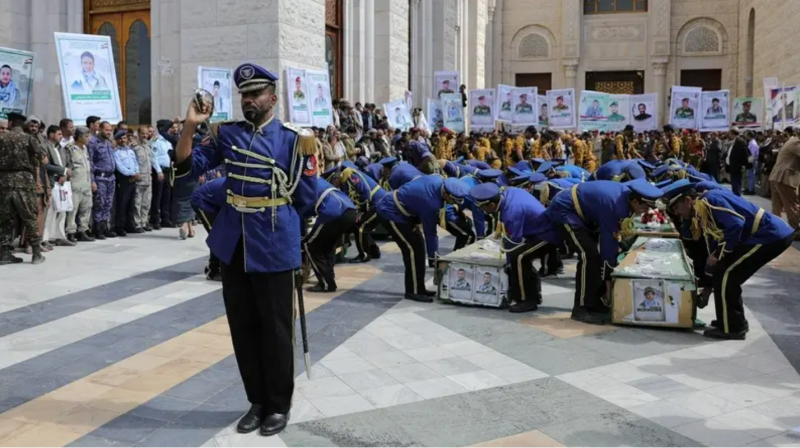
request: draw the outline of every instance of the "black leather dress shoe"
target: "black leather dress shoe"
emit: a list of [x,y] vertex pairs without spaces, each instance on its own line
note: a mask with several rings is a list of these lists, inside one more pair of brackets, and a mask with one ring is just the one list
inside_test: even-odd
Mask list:
[[260,434],[263,436],[271,436],[282,432],[287,426],[289,419],[289,413],[284,414],[276,413],[267,416],[264,419],[260,429]]
[[436,291],[432,291],[426,290],[423,295],[427,296],[428,297],[435,297],[437,296],[437,292]]
[[538,303],[530,300],[521,301],[514,304],[509,307],[509,311],[512,313],[522,313],[527,312],[534,311],[538,309]]
[[736,332],[730,332],[726,333],[724,330],[717,328],[713,328],[708,330],[704,331],[703,336],[709,338],[715,339],[730,340],[745,340],[746,336],[747,330],[743,330]]
[[259,428],[264,420],[264,415],[265,411],[261,405],[253,404],[250,409],[239,421],[237,425],[237,431],[240,433],[249,433]]
[[573,308],[571,319],[581,322],[589,324],[598,325],[605,325],[608,321],[607,317],[599,313],[591,312],[584,308]]
[[404,298],[414,301],[424,303],[431,303],[433,302],[433,298],[425,295],[413,294],[405,294]]

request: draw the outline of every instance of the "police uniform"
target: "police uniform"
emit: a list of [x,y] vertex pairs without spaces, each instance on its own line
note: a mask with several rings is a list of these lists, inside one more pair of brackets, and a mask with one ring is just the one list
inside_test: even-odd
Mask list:
[[342,165],[343,169],[341,174],[342,182],[342,191],[346,193],[355,204],[359,213],[356,226],[355,239],[358,256],[350,262],[367,262],[374,258],[380,258],[380,249],[373,239],[371,234],[380,221],[374,205],[387,194],[374,179],[350,166],[350,162],[346,162]]
[[545,216],[545,207],[525,190],[512,187],[501,189],[495,184],[488,183],[476,186],[470,190],[470,195],[480,205],[496,200],[498,218],[501,222],[500,231],[508,265],[508,299],[514,303],[510,308],[510,312],[523,312],[536,310],[542,301],[541,280],[532,263],[535,258],[557,259],[556,245],[560,244],[561,238],[554,223]]
[[[577,268],[575,301],[573,311],[573,319],[579,320],[589,323],[604,323],[608,321],[607,306],[600,300],[604,293],[604,280],[610,280],[610,274],[616,265],[618,250],[618,235],[627,236],[628,232],[632,231],[631,208],[629,201],[632,195],[653,201],[662,195],[662,191],[650,184],[646,180],[641,179],[625,183],[607,181],[597,181],[581,183],[556,195],[545,213],[555,222],[561,225],[562,234],[572,249],[580,254]],[[599,252],[597,248],[598,241],[594,236],[596,231],[599,236]]]
[[[213,123],[209,133],[187,158],[176,164],[176,182],[197,178],[205,172],[224,163],[226,170],[226,205],[220,210],[207,241],[209,248],[222,262],[223,294],[234,350],[248,400],[254,405],[240,422],[239,431],[247,432],[263,420],[262,433],[278,433],[286,424],[294,387],[294,347],[293,343],[295,271],[301,266],[301,222],[304,217],[313,213],[317,197],[316,191],[317,163],[313,156],[316,146],[313,134],[282,123],[276,117],[271,117],[259,127],[246,121]],[[262,91],[275,85],[277,77],[261,67],[246,62],[235,70],[234,79],[241,93]]]
[[704,238],[710,253],[718,260],[714,266],[703,266],[703,271],[712,271],[716,318],[716,328],[705,331],[704,336],[721,339],[744,339],[749,327],[745,317],[742,296],[742,285],[762,267],[783,253],[792,243],[794,230],[780,218],[723,188],[713,188],[700,193],[691,182],[677,182],[664,190],[670,209],[679,200],[687,195],[695,198],[692,213],[692,233],[694,239]]
[[93,180],[97,188],[93,196],[94,201],[92,209],[94,225],[93,233],[97,239],[113,238],[117,235],[110,229],[109,224],[116,188],[116,165],[114,157],[114,149],[112,140],[94,136],[88,141],[87,148],[92,161],[91,165]]
[[[136,226],[133,217],[133,204],[136,193],[136,181],[135,176],[139,175],[140,171],[136,154],[130,146],[126,146],[118,145],[114,152],[114,158],[116,169],[115,175],[116,179],[115,196],[115,233],[119,236],[127,236],[127,230],[133,230]],[[120,130],[114,136],[114,140],[119,141],[128,134],[124,131]]]
[[423,176],[423,173],[410,163],[402,162],[392,166],[387,182],[390,191],[396,190],[411,181]]
[[592,176],[593,180],[602,180],[622,182],[638,179],[646,179],[646,173],[639,161],[633,160],[612,160],[603,165],[594,172]]
[[[211,180],[203,184],[193,192],[191,202],[192,206],[208,234],[211,234],[216,217],[219,212],[226,204],[226,189],[227,177],[219,177]],[[221,280],[219,259],[211,252],[209,258],[209,262],[205,269],[205,274],[207,279],[217,281]]]
[[[468,194],[468,187],[461,180],[450,178],[445,180],[440,175],[425,175],[399,188],[379,201],[376,206],[379,215],[388,221],[393,240],[397,243],[401,250],[405,267],[405,296],[412,300],[429,302],[435,293],[425,290],[425,250],[431,263],[436,259],[438,249],[437,225],[445,228],[447,211],[443,193],[447,192],[458,203]],[[421,222],[424,235],[420,234],[417,226]]]
[[317,200],[314,209],[317,216],[314,226],[303,240],[303,249],[317,277],[318,284],[308,290],[314,292],[335,292],[337,288],[334,271],[335,259],[335,248],[337,243],[343,235],[354,228],[356,223],[356,206],[345,193],[335,187],[320,176],[316,181]]
[[41,254],[41,236],[38,230],[37,211],[36,179],[39,174],[38,168],[41,161],[41,155],[38,149],[36,141],[30,136],[22,132],[21,128],[16,128],[0,134],[0,265],[23,262],[21,258],[13,256],[12,236],[14,231],[14,218],[18,217],[33,249],[33,263],[43,262],[44,258]]

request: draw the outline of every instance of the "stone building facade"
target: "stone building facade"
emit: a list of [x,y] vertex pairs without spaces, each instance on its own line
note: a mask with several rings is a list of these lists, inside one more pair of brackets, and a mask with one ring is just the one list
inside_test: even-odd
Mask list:
[[[183,115],[195,85],[198,65],[233,67],[245,61],[256,62],[283,76],[286,66],[331,71],[338,96],[354,101],[382,103],[402,97],[404,90],[414,91],[414,104],[421,107],[433,95],[432,74],[438,70],[460,70],[463,83],[471,89],[505,84],[537,85],[541,89],[570,87],[624,93],[656,92],[665,100],[672,85],[698,85],[702,87],[730,89],[733,96],[763,95],[762,77],[775,76],[791,86],[800,83],[800,53],[788,43],[800,13],[791,0],[169,0],[0,0],[0,46],[37,52],[32,111],[50,124],[62,116],[60,81],[52,32],[109,34],[119,41],[119,76],[129,121],[136,122]],[[280,115],[285,118],[283,94],[285,83],[280,82]],[[133,33],[136,20],[143,31]]]

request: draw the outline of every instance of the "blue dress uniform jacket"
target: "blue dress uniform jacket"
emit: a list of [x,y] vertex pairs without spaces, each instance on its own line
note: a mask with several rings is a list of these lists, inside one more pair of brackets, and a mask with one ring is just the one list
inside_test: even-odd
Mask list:
[[192,155],[176,167],[176,181],[183,179],[195,179],[208,170],[224,164],[226,168],[226,206],[220,211],[207,243],[212,252],[225,264],[230,264],[240,238],[244,249],[244,272],[272,273],[296,269],[301,265],[300,231],[301,218],[311,213],[316,200],[316,161],[313,157],[314,142],[312,137],[299,136],[297,131],[274,118],[257,129],[245,121],[212,124],[209,135],[193,150]]
[[425,175],[399,188],[391,194],[386,195],[376,206],[378,214],[383,218],[393,222],[413,225],[417,219],[422,223],[426,246],[429,259],[433,259],[438,251],[438,243],[437,226],[440,221],[440,214],[444,209],[446,212],[443,196],[444,181],[442,176],[435,175]]
[[382,175],[383,165],[376,163],[372,163],[364,168],[364,172],[370,176],[374,180],[377,182],[380,182]]
[[593,175],[593,180],[620,181],[626,181],[643,178],[647,178],[644,170],[638,162],[634,160],[611,160],[600,167]]
[[395,191],[407,183],[423,175],[424,174],[412,165],[406,162],[402,162],[392,167],[390,176],[388,182],[391,189]]
[[557,194],[547,210],[547,215],[553,222],[591,230],[599,229],[600,235],[600,253],[604,266],[612,268],[616,266],[618,250],[617,234],[620,230],[622,220],[630,217],[631,212],[628,200],[631,189],[622,183],[610,181],[595,181],[578,184]]
[[686,166],[686,178],[693,182],[699,182],[706,181],[715,182],[713,178],[709,175],[701,172],[692,166]]
[[314,211],[317,216],[316,225],[324,224],[335,220],[342,216],[348,210],[356,210],[355,205],[345,193],[335,187],[327,181],[319,177],[316,180],[316,189],[317,199]]
[[545,241],[552,244],[561,244],[561,239],[555,225],[545,214],[546,208],[535,198],[526,191],[519,188],[511,187],[502,190],[498,215],[503,225],[506,246],[520,244],[526,240],[534,240]]
[[225,187],[226,183],[226,177],[220,177],[212,180],[202,185],[193,192],[191,202],[193,206],[208,214],[215,215],[226,205],[226,198],[227,196]]
[[555,168],[556,173],[567,173],[567,178],[577,179],[583,181],[588,180],[592,173],[578,166],[574,165],[566,165]]
[[342,191],[347,194],[360,210],[368,210],[374,207],[374,204],[381,199],[387,194],[385,190],[379,186],[377,182],[367,174],[356,170],[346,169],[342,173]]
[[697,200],[706,213],[710,213],[712,220],[704,219],[701,213],[699,217],[702,231],[707,240],[714,239],[717,246],[715,251],[722,256],[731,253],[739,243],[754,245],[775,243],[786,239],[793,233],[793,229],[781,219],[750,202],[735,195],[727,189],[720,188],[706,191]]
[[[540,188],[538,200],[542,203],[546,205],[550,203],[554,199],[557,194],[566,189],[570,189],[575,185],[581,183],[580,179],[568,178],[556,178],[547,180],[543,183],[543,187],[546,186],[546,188]],[[542,194],[546,192],[548,197],[543,199]]]
[[[495,230],[493,229],[486,229],[486,219],[484,214],[480,207],[476,205],[473,199],[469,196],[464,198],[463,207],[470,210],[472,214],[475,231],[477,238],[482,238]],[[470,189],[480,183],[474,176],[470,175],[463,176],[459,179],[466,184]]]

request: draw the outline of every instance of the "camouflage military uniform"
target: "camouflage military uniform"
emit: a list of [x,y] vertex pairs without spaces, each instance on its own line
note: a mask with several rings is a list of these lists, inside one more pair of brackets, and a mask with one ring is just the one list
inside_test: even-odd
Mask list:
[[14,217],[19,218],[32,246],[38,248],[41,242],[41,236],[38,229],[37,212],[36,178],[41,157],[37,142],[30,136],[17,129],[0,134],[0,255],[10,255],[13,250],[12,241],[12,234],[14,227]]

